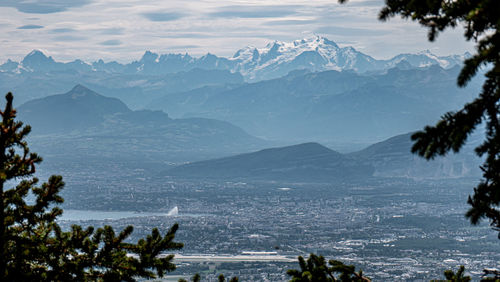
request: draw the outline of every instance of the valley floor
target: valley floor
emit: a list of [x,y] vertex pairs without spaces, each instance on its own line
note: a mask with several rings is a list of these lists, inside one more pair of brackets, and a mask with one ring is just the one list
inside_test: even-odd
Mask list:
[[[299,268],[294,259],[299,255],[306,256],[312,252],[355,265],[376,281],[398,280],[439,279],[445,269],[456,269],[463,264],[473,277],[478,278],[484,268],[498,267],[500,248],[496,234],[485,224],[472,227],[464,216],[467,198],[476,180],[464,179],[444,181],[419,181],[404,179],[376,179],[370,182],[348,183],[288,183],[266,182],[256,183],[177,180],[161,177],[162,165],[155,163],[142,164],[126,162],[106,163],[64,163],[50,162],[42,166],[41,179],[53,171],[63,175],[67,184],[63,194],[66,201],[63,207],[68,210],[101,211],[112,211],[120,216],[98,218],[91,211],[87,218],[66,218],[60,222],[66,227],[76,222],[85,226],[109,224],[121,228],[130,224],[135,225],[132,241],[144,237],[155,226],[164,232],[175,222],[181,224],[176,239],[186,245],[179,253],[178,269],[170,275],[189,276],[199,271],[207,280],[216,278],[219,273],[239,276],[244,281],[287,281],[286,269]],[[195,257],[234,257],[249,252],[263,252],[292,260],[229,261],[189,259]],[[179,214],[166,215],[177,206]]]

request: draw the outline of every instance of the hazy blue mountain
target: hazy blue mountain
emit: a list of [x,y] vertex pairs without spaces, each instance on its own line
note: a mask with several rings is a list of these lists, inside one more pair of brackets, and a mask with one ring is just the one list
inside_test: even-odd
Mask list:
[[[175,117],[201,117],[225,120],[243,128],[253,135],[274,140],[286,140],[292,143],[314,140],[330,145],[335,142],[354,142],[369,143],[401,133],[417,129],[426,124],[434,122],[445,111],[458,108],[476,92],[478,83],[474,83],[467,89],[459,89],[454,85],[460,67],[445,69],[436,66],[414,69],[407,60],[402,60],[393,68],[382,74],[359,74],[353,71],[331,71],[312,73],[305,69],[292,71],[285,77],[267,81],[243,84],[243,77],[238,73],[216,69],[212,70],[197,68],[177,73],[161,74],[138,74],[101,71],[87,71],[88,67],[84,62],[59,63],[39,52],[32,52],[14,71],[0,71],[0,92],[14,91],[17,104],[56,93],[61,93],[79,83],[85,84],[103,95],[118,98],[134,109],[145,108],[168,111]],[[159,60],[174,60],[175,56],[156,57],[152,52],[140,60],[144,63]],[[28,71],[27,69],[38,69],[46,63],[48,71]],[[207,56],[204,60],[209,61],[214,60],[214,56]],[[8,62],[9,68],[13,69],[13,62]],[[176,58],[182,61],[186,56]]]
[[207,101],[209,99],[213,96],[240,86],[239,84],[225,84],[227,85],[206,86],[183,92],[172,93],[159,98],[155,99],[146,106],[146,108],[156,110],[162,110],[167,112],[174,117],[180,117],[199,112]]
[[21,62],[14,65],[12,61],[8,61],[7,63],[0,66],[0,70],[5,71],[13,71],[19,73],[27,72],[44,73],[50,71],[63,71],[67,70],[78,71],[82,71],[87,72],[92,71],[92,67],[88,64],[78,59],[74,61],[66,63],[56,62],[52,57],[48,57],[42,52],[38,50],[34,50],[24,57],[24,58]]
[[372,145],[360,151],[346,155],[368,165],[372,165],[375,169],[374,176],[383,177],[433,178],[444,178],[475,177],[480,176],[481,172],[479,168],[481,161],[474,153],[475,141],[479,139],[479,135],[473,135],[468,143],[459,154],[449,154],[443,157],[437,157],[433,160],[428,161],[410,152],[413,144],[410,137],[413,133],[409,133],[396,136]]
[[20,119],[29,123],[33,128],[34,133],[49,133],[60,132],[58,133],[70,132],[74,130],[85,130],[91,127],[97,126],[104,122],[107,117],[119,113],[129,113],[132,111],[122,102],[116,98],[105,97],[81,85],[77,85],[72,90],[65,94],[55,95],[29,101],[18,108],[19,116]]
[[436,56],[427,50],[416,54],[402,54],[388,60],[377,60],[370,56],[358,51],[351,47],[340,47],[334,42],[323,37],[317,36],[291,42],[274,41],[263,48],[249,46],[239,50],[230,58],[224,58],[209,54],[199,58],[194,58],[186,54],[172,54],[160,55],[150,52],[146,52],[141,60],[133,63],[127,68],[130,72],[149,73],[153,72],[164,73],[189,70],[196,67],[210,69],[225,69],[241,73],[247,81],[255,81],[266,80],[281,77],[294,70],[305,69],[315,72],[329,70],[352,70],[360,73],[385,70],[392,68],[404,60],[411,68],[426,67],[433,65],[438,65],[444,68],[450,68],[456,65],[461,65],[463,60],[471,54],[444,56]]
[[432,65],[438,65],[443,68],[450,68],[458,65],[460,66],[465,59],[472,55],[468,52],[461,55],[437,56],[430,52],[430,50],[426,50],[415,54],[407,53],[398,55],[390,59],[385,61],[385,68],[391,68],[396,65],[403,61],[414,67],[428,67]]
[[169,176],[192,179],[202,178],[258,180],[316,181],[351,180],[357,180],[370,177],[398,178],[427,179],[443,179],[467,177],[478,177],[480,173],[479,166],[481,161],[474,153],[473,149],[480,135],[473,136],[460,154],[452,154],[429,161],[411,153],[411,147],[413,143],[410,138],[411,132],[393,137],[369,146],[362,150],[347,154],[341,154],[317,143],[306,143],[285,147],[266,149],[256,152],[243,154],[217,159],[195,162],[175,167],[165,172],[165,175]]
[[50,71],[55,71],[72,70],[86,72],[104,72],[109,73],[159,75],[190,71],[194,69],[217,70],[229,70],[234,68],[235,62],[231,61],[227,58],[219,57],[209,53],[199,58],[194,58],[187,54],[169,54],[159,55],[150,51],[146,51],[140,60],[125,64],[121,64],[114,61],[105,63],[102,59],[92,63],[87,63],[77,59],[77,60],[67,63],[57,62],[51,57],[46,56],[41,50],[33,50],[20,62],[14,62],[10,60],[0,66],[0,72],[9,72],[24,73],[29,72],[42,73]]
[[458,67],[444,69],[438,66],[415,69],[406,69],[404,62],[382,74],[361,75],[351,71],[329,71],[313,73],[295,71],[282,78],[227,88],[204,88],[181,93],[166,95],[147,106],[154,109],[175,109],[175,116],[198,116],[229,121],[243,128],[253,135],[274,140],[291,140],[295,142],[303,142],[313,140],[328,144],[339,142],[351,142],[372,143],[399,134],[417,129],[434,122],[446,111],[458,109],[467,101],[471,100],[479,89],[480,81],[475,80],[465,89],[456,87],[456,78],[459,71]]
[[152,72],[151,74],[137,73],[129,73],[125,71],[126,67],[116,63],[105,63],[101,61],[95,64],[109,67],[112,71],[88,65],[80,60],[68,63],[59,63],[37,51],[30,53],[21,63],[8,62],[0,67],[0,91],[5,93],[9,91],[15,92],[17,98],[16,103],[21,103],[34,99],[65,91],[77,84],[84,84],[107,96],[118,98],[134,109],[140,108],[154,99],[169,93],[185,91],[205,86],[209,86],[229,84],[238,84],[243,82],[243,77],[238,73],[232,73],[227,70],[192,68],[186,71],[165,74]]
[[[458,89],[455,85],[459,65],[467,54],[459,56],[438,57],[427,51],[416,54],[401,54],[389,60],[377,60],[350,47],[342,47],[324,37],[314,37],[290,42],[274,42],[263,48],[248,47],[238,51],[230,58],[224,58],[209,54],[196,58],[186,54],[157,54],[147,51],[140,60],[125,64],[100,60],[90,64],[79,60],[63,63],[55,60],[39,51],[33,51],[20,62],[8,61],[0,66],[0,93],[11,91],[16,95],[15,104],[19,105],[30,100],[64,92],[77,84],[83,84],[106,96],[120,99],[131,109],[150,109],[167,111],[175,117],[201,117],[225,120],[243,128],[253,135],[273,140],[286,140],[287,144],[303,142],[314,140],[328,145],[335,143],[371,143],[401,133],[417,129],[426,124],[434,122],[445,111],[456,109],[478,92],[478,83],[474,83],[467,89]],[[271,80],[257,81],[274,77],[280,77]]]
[[20,66],[21,64],[25,71],[38,71],[45,68],[45,69],[50,70],[56,69],[57,67],[62,65],[64,65],[59,63],[59,64],[54,61],[52,57],[46,57],[41,51],[35,50],[31,52],[21,61]]
[[373,168],[369,165],[363,165],[343,156],[343,155],[327,148],[317,143],[306,143],[285,147],[266,149],[256,152],[238,155],[219,159],[203,161],[191,163],[176,167],[166,171],[165,175],[186,178],[206,178],[229,179],[288,180],[287,181],[314,181],[337,180],[356,179],[370,177],[373,172]]
[[[235,63],[225,58],[216,56],[209,53],[201,57],[197,58],[192,57],[188,54],[169,54],[159,55],[150,51],[146,51],[142,58],[138,61],[133,62],[125,66],[124,71],[127,73],[150,74],[160,74],[175,73],[183,71],[189,71],[193,69],[222,70],[230,70],[234,68]],[[104,71],[109,69],[103,68]]]
[[450,68],[456,65],[461,65],[463,60],[471,54],[444,56],[436,56],[427,50],[416,54],[400,54],[389,60],[378,60],[351,47],[340,47],[334,42],[324,37],[316,36],[290,42],[275,41],[262,48],[258,48],[250,46],[240,49],[230,58],[220,57],[209,53],[201,57],[193,57],[188,54],[157,54],[147,50],[141,59],[127,64],[122,64],[115,62],[105,62],[101,60],[91,63],[86,63],[80,60],[67,63],[56,62],[52,57],[48,57],[41,52],[36,50],[27,55],[21,62],[17,63],[10,60],[0,66],[0,72],[10,72],[21,74],[29,72],[42,73],[49,71],[63,71],[68,70],[88,73],[97,72],[103,72],[109,75],[113,74],[152,75],[156,76],[181,72],[187,72],[194,69],[217,70],[225,70],[235,73],[241,73],[247,81],[255,81],[271,79],[281,77],[294,70],[305,69],[310,71],[341,70],[351,70],[361,73],[373,71],[383,71],[394,67],[404,60],[412,67],[426,67],[432,65],[438,65],[444,68]]
[[34,146],[41,152],[45,152],[50,156],[64,156],[73,152],[77,155],[106,157],[117,156],[121,158],[137,157],[144,158],[163,158],[200,159],[240,152],[244,152],[263,147],[266,143],[248,134],[240,128],[226,122],[203,118],[171,119],[165,112],[148,110],[132,111],[120,100],[103,96],[81,85],[77,85],[70,91],[64,94],[50,96],[28,102],[18,107],[19,118],[26,123],[32,125],[33,131],[32,137]]
[[377,60],[350,47],[341,47],[332,41],[322,37],[314,37],[290,42],[282,42],[276,41],[263,48],[247,47],[238,51],[230,58],[220,57],[209,53],[200,57],[193,57],[188,54],[157,54],[149,51],[145,52],[141,59],[125,64],[100,60],[90,63],[77,59],[71,62],[60,62],[38,50],[34,50],[18,63],[10,60],[0,65],[0,92],[12,91],[18,95],[16,103],[20,104],[29,100],[63,92],[76,84],[84,84],[107,96],[118,98],[134,109],[140,109],[167,94],[183,92],[206,86],[219,86],[241,84],[245,81],[253,82],[281,77],[291,72],[300,71],[316,72],[328,70],[347,70],[359,73],[384,72],[391,68],[407,69],[433,65],[449,68],[460,64],[468,54],[443,57],[436,56],[427,51],[416,54],[401,54],[389,60]]

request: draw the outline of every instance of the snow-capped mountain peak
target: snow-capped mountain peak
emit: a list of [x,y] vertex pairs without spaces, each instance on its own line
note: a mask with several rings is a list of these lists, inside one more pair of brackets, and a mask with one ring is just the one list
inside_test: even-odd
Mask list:
[[148,50],[148,51],[145,52],[140,61],[141,62],[158,62],[159,60],[159,55]]
[[397,66],[401,68],[420,67],[428,67],[432,65],[438,65],[443,68],[450,68],[461,63],[471,55],[467,53],[461,55],[443,56],[438,56],[427,50],[413,54],[400,54],[388,60],[377,60],[372,57],[361,52],[350,46],[339,46],[333,41],[321,36],[314,36],[288,42],[275,40],[262,47],[249,46],[239,50],[230,58],[219,57],[210,53],[198,58],[192,57],[188,54],[177,54],[169,53],[160,55],[147,50],[140,60],[127,64],[120,64],[116,62],[103,63],[102,59],[90,65],[80,61],[65,63],[56,62],[39,50],[32,50],[20,63],[9,61],[0,66],[0,72],[27,72],[61,70],[71,69],[83,72],[88,71],[97,71],[127,73],[162,74],[186,71],[196,68],[226,70],[241,73],[247,81],[254,81],[277,78],[285,75],[294,70],[322,71],[329,70],[352,70],[358,72],[383,71]]
[[438,56],[434,54],[429,50],[425,50],[414,54],[402,54],[388,60],[377,60],[370,56],[360,52],[350,46],[340,47],[333,41],[321,36],[314,36],[289,42],[279,41],[273,41],[269,43],[264,47],[258,48],[251,46],[240,49],[229,60],[236,64],[233,70],[240,72],[245,76],[247,80],[258,80],[276,78],[285,75],[292,70],[305,69],[312,71],[337,70],[350,70],[361,72],[385,70],[394,67],[403,61],[407,62],[413,67],[427,67],[433,65],[438,65],[444,68],[449,68],[462,63],[464,59],[471,55]]
[[308,69],[312,71],[352,69],[357,70],[357,63],[354,61],[361,60],[374,61],[374,59],[359,52],[351,47],[341,48],[334,42],[324,37],[319,36],[315,36],[289,42],[275,41],[268,44],[262,48],[248,47],[238,50],[231,59],[238,64],[237,70],[239,71],[250,80],[259,80],[265,77],[269,78],[273,78],[285,75],[290,71],[297,69]]
[[27,55],[26,55],[22,61],[23,64],[25,65],[35,63],[39,63],[54,62],[53,58],[51,57],[47,57],[42,51],[38,50],[33,50]]

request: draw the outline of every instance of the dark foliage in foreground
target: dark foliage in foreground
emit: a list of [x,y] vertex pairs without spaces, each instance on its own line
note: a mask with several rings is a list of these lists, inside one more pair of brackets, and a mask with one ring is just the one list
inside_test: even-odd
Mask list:
[[[150,235],[134,244],[124,242],[132,233],[133,227],[129,226],[117,234],[110,225],[96,229],[92,227],[84,228],[78,225],[73,225],[70,231],[62,231],[56,220],[64,211],[56,206],[62,203],[64,199],[58,195],[64,185],[61,176],[51,176],[47,183],[38,185],[39,180],[33,176],[36,166],[43,160],[37,154],[31,152],[25,139],[31,130],[30,126],[23,126],[23,123],[15,120],[16,112],[12,107],[13,95],[9,92],[6,96],[7,102],[4,110],[0,112],[1,117],[0,126],[0,281],[135,281],[136,277],[151,278],[161,277],[167,272],[174,270],[173,255],[162,255],[163,251],[183,248],[183,244],[172,241],[179,226],[175,224],[163,237],[158,229],[154,229]],[[36,200],[28,201],[27,196],[33,196]]]
[[[482,218],[488,218],[492,227],[500,233],[500,72],[500,7],[500,1],[490,0],[479,0],[475,1],[465,0],[450,1],[446,0],[425,1],[415,0],[385,0],[385,7],[380,11],[379,19],[386,20],[398,15],[405,19],[410,19],[418,22],[429,30],[428,37],[430,41],[435,40],[436,36],[447,28],[453,28],[460,24],[464,25],[466,41],[474,40],[476,44],[476,51],[471,58],[465,60],[464,65],[458,77],[457,84],[464,88],[482,67],[486,67],[485,80],[481,92],[477,98],[458,111],[445,113],[435,126],[427,126],[421,131],[414,134],[412,138],[415,142],[411,151],[427,159],[432,159],[439,155],[444,155],[451,151],[458,152],[466,142],[469,135],[479,126],[485,125],[485,140],[476,149],[477,156],[485,156],[485,160],[481,168],[483,175],[483,179],[474,190],[474,194],[468,198],[468,202],[471,207],[466,214],[472,224],[478,224]],[[331,275],[332,269],[327,267],[324,258],[312,255],[306,262],[299,256],[300,270],[289,270],[289,274],[293,277],[292,281],[338,281]],[[451,270],[444,271],[445,276],[448,281],[470,281],[470,277],[465,275],[465,269],[462,265],[456,273]],[[498,280],[496,270],[492,271],[485,270],[484,279]],[[346,269],[341,262],[331,261],[332,266],[337,263]],[[339,278],[351,279],[343,273]],[[348,0],[337,0],[342,4]],[[488,278],[488,274],[496,277]]]
[[371,280],[363,275],[362,271],[355,272],[355,267],[352,265],[348,265],[336,260],[329,260],[328,263],[331,266],[328,266],[324,257],[311,254],[306,261],[301,255],[298,258],[300,270],[291,269],[287,271],[287,274],[291,276],[291,282],[331,282],[335,281],[350,282],[366,282]]
[[475,149],[478,156],[485,156],[485,160],[481,168],[483,172],[483,179],[474,189],[474,194],[467,199],[471,207],[466,215],[474,225],[479,223],[481,219],[487,218],[495,230],[500,231],[500,124],[499,120],[500,112],[500,13],[500,1],[484,0],[471,1],[467,0],[447,1],[386,0],[386,5],[380,13],[380,19],[385,20],[396,15],[417,21],[429,29],[429,40],[434,40],[439,33],[449,27],[453,28],[460,24],[465,26],[465,39],[477,41],[475,54],[465,61],[457,80],[458,85],[464,87],[481,68],[486,68],[485,81],[478,97],[458,111],[445,113],[435,126],[428,126],[422,131],[416,133],[411,137],[415,141],[412,151],[428,159],[432,159],[438,155],[444,155],[451,151],[458,152],[466,141],[468,136],[479,126],[485,125],[485,141]]

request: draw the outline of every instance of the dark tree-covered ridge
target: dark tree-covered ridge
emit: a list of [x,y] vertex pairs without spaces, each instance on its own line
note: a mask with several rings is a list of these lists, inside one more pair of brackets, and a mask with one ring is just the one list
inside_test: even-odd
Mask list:
[[[150,235],[134,244],[124,242],[134,230],[130,225],[117,234],[110,225],[95,229],[91,227],[84,228],[74,224],[69,231],[63,231],[55,220],[64,211],[56,206],[62,203],[64,199],[58,195],[64,185],[61,176],[51,176],[47,182],[37,186],[39,181],[34,175],[36,167],[42,160],[37,154],[31,152],[25,139],[31,130],[30,126],[24,126],[22,122],[15,120],[16,110],[12,108],[13,95],[9,92],[6,96],[7,102],[4,110],[0,112],[1,117],[0,124],[0,281],[134,281],[138,278],[152,278],[161,277],[167,272],[174,270],[173,255],[161,254],[167,250],[181,249],[183,245],[173,241],[178,227],[175,223],[163,237],[155,227]],[[25,198],[30,194],[36,198],[31,205]]]

